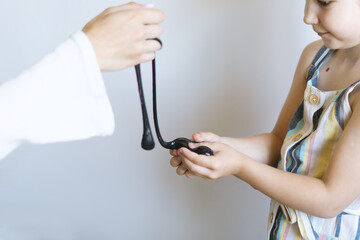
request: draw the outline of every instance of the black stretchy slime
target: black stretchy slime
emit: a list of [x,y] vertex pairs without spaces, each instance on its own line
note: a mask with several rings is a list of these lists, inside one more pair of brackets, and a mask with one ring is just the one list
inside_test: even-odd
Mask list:
[[[167,142],[162,139],[161,134],[159,128],[157,113],[156,88],[156,64],[155,59],[152,62],[152,68],[153,90],[153,114],[156,133],[158,139],[161,145],[162,146],[167,149],[178,149],[182,147],[188,148],[190,150],[196,153],[209,156],[213,155],[213,151],[209,147],[203,146],[198,147],[193,149],[189,148],[188,144],[191,142],[196,143],[189,139],[182,137],[174,140],[170,142]],[[143,136],[141,144],[142,148],[146,150],[150,150],[154,148],[155,144],[152,136],[145,103],[141,77],[140,65],[136,65],[135,67],[138,85],[139,94],[141,103],[143,120]],[[162,46],[162,42],[157,38],[153,39],[159,42]]]

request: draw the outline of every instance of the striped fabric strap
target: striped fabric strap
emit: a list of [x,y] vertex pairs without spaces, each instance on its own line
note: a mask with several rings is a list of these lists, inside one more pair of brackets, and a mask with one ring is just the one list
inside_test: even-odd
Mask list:
[[307,76],[307,80],[310,80],[313,76],[316,71],[321,64],[327,57],[327,56],[333,52],[334,51],[330,49],[325,46],[323,46],[317,53],[308,71]]

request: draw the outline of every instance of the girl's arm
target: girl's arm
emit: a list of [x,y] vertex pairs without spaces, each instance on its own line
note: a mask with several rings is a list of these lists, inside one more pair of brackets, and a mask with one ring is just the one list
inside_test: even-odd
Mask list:
[[[360,168],[360,157],[358,149],[360,145],[360,96],[358,88],[352,97],[354,100],[351,105],[353,113],[344,131],[335,148],[324,176],[320,179],[311,177],[282,171],[257,161],[245,152],[240,152],[226,144],[215,142],[191,144],[191,148],[200,145],[205,145],[211,148],[215,151],[215,155],[211,157],[201,156],[194,153],[185,148],[179,149],[177,158],[180,158],[185,168],[193,174],[210,180],[220,178],[229,175],[233,175],[244,181],[273,199],[287,206],[310,214],[316,216],[327,218],[336,216],[360,195],[360,176],[359,172]],[[300,82],[301,76],[297,75],[301,72],[297,70],[297,72],[287,100],[282,110],[278,121],[272,133],[282,138],[286,135],[286,130],[282,126],[290,121],[290,112],[294,111],[295,103],[299,101],[300,94],[294,89],[300,89]],[[308,46],[308,50],[317,45],[315,43]],[[307,50],[305,50],[302,58],[307,56]],[[232,140],[234,145],[239,142]],[[299,65],[298,69],[303,68]]]
[[354,201],[360,194],[360,173],[360,157],[358,149],[360,145],[360,94],[357,93],[356,99],[352,107],[353,113],[346,127],[335,148],[324,176],[320,179],[308,176],[286,172],[281,170],[256,161],[245,154],[239,152],[225,144],[216,142],[208,143],[200,143],[192,144],[191,147],[196,147],[200,145],[205,145],[211,148],[215,151],[215,156],[209,157],[198,155],[184,148],[178,150],[178,157],[181,158],[183,165],[193,174],[211,180],[220,178],[229,175],[233,175],[246,182],[266,195],[275,200],[289,207],[323,218],[328,218],[336,216]]
[[[213,133],[203,132],[193,134],[193,139],[198,142],[220,142],[230,146],[238,151],[243,153],[257,161],[272,166],[276,166],[280,157],[280,150],[287,131],[287,127],[298,106],[303,98],[303,93],[306,86],[306,76],[308,68],[316,53],[322,47],[322,40],[309,44],[304,50],[300,59],[295,73],[293,82],[285,103],[282,109],[276,124],[272,132],[260,134],[255,136],[243,138],[239,138],[221,137]],[[181,164],[181,160],[176,156],[178,155],[176,150],[171,150],[170,153],[173,157],[170,161],[171,166],[178,167],[177,172],[180,176],[186,173],[189,178],[192,174]]]
[[[246,155],[259,162],[272,166],[276,166],[280,156],[280,149],[282,145],[282,141],[279,137],[272,133],[265,133],[254,136],[243,138],[239,138],[221,137],[213,133],[205,132],[201,132],[199,133],[193,134],[193,139],[197,142],[216,142],[225,144],[235,149],[239,152],[245,153]],[[186,174],[187,177],[192,177],[193,175],[190,170],[190,173],[185,165],[181,164],[182,160],[178,155],[178,150],[170,150],[170,154],[174,157],[170,161],[171,166],[177,167],[177,174],[182,175]]]
[[274,167],[277,163],[279,156],[280,149],[283,141],[280,137],[273,133],[264,133],[253,136],[241,138],[221,137],[213,133],[209,132],[200,132],[192,135],[193,139],[197,142],[219,142],[230,146],[238,151],[246,154],[250,157],[259,162],[261,162]]
[[323,45],[321,40],[309,44],[304,50],[299,60],[294,76],[293,82],[285,102],[272,132],[245,138],[234,138],[222,137],[220,142],[227,144],[240,152],[244,153],[259,162],[272,166],[276,165],[280,157],[280,150],[284,139],[286,135],[288,126],[296,110],[303,98],[304,91],[306,87],[306,77],[308,69],[316,53]]
[[[210,180],[220,178],[229,175],[233,175],[246,182],[271,198],[287,206],[310,214],[316,216],[327,218],[336,216],[360,195],[360,176],[359,172],[360,168],[360,157],[358,147],[360,143],[360,99],[359,89],[352,94],[352,115],[344,131],[337,144],[323,178],[319,179],[308,176],[300,175],[283,171],[254,160],[246,151],[252,152],[248,150],[240,152],[228,145],[217,142],[191,144],[191,148],[200,145],[205,145],[211,148],[215,151],[215,155],[211,157],[201,156],[183,148],[178,151],[178,158],[180,158],[185,168],[193,174]],[[272,133],[283,139],[287,131],[282,126],[290,121],[291,116],[290,112],[295,111],[295,106],[300,100],[300,95],[301,86],[300,81],[303,76],[299,76],[302,60],[300,60],[299,66],[292,86],[289,95],[280,115],[275,127]],[[315,43],[310,45],[304,52],[302,59],[306,59],[308,54],[312,48],[317,47],[319,43]],[[242,142],[238,140],[231,140],[233,147]],[[265,149],[265,153],[272,152],[268,149]]]

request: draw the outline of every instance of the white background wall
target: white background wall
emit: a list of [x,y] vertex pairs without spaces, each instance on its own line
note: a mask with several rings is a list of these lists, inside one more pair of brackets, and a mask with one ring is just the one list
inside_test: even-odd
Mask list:
[[[75,142],[35,146],[25,146],[17,150],[0,163],[0,239],[55,240],[84,239],[88,240],[143,239],[265,239],[269,199],[236,178],[230,177],[211,182],[200,179],[190,180],[176,175],[175,170],[169,165],[170,155],[157,144],[155,150],[147,152],[141,149],[142,121],[134,69],[130,68],[121,72],[103,74],[116,117],[116,130],[114,136]],[[182,136],[190,137],[192,133],[202,130],[215,132],[221,135],[240,137],[271,130],[287,94],[298,59],[304,46],[316,38],[310,27],[302,23],[304,1],[275,0],[153,0],[154,4],[166,13],[167,18],[163,25],[163,50],[157,54],[159,119],[163,136],[167,141]],[[16,0],[0,0],[0,81],[6,81],[31,65],[63,41],[72,33],[82,28],[85,23],[107,7],[126,2],[110,0]],[[148,110],[151,113],[151,93],[150,64],[143,64],[143,70]]]

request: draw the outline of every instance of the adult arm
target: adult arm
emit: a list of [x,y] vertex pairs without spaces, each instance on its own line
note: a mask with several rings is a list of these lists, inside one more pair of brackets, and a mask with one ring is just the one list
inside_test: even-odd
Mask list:
[[4,83],[0,87],[0,159],[4,157],[17,147],[24,143],[48,143],[83,139],[99,135],[110,135],[114,130],[114,119],[112,110],[107,96],[102,77],[91,43],[83,32],[79,31],[57,47],[53,52],[44,57],[37,63],[14,78]]
[[111,134],[114,130],[114,121],[113,114],[102,78],[101,71],[113,71],[122,69],[154,58],[154,52],[161,48],[159,42],[150,39],[160,36],[162,30],[159,24],[164,20],[164,14],[159,10],[151,9],[137,3],[129,3],[124,5],[108,8],[88,23],[83,30],[74,34],[51,53],[44,57],[38,62],[15,78],[9,80],[0,86],[0,160],[17,147],[24,143],[49,143],[83,139],[95,136],[102,136]]

